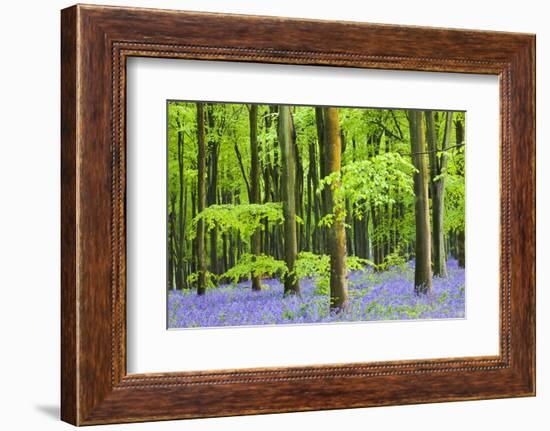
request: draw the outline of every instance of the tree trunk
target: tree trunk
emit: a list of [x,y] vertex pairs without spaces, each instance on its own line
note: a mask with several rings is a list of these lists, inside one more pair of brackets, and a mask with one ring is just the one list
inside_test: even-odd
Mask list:
[[371,258],[370,242],[369,225],[369,216],[368,212],[365,212],[363,220],[359,222],[363,223],[363,241],[364,245],[363,256],[364,258],[369,259]]
[[[269,146],[267,138],[267,134],[269,133],[270,123],[266,120],[270,117],[264,113],[264,140],[263,144],[265,149],[267,150],[266,153],[265,162],[263,163],[262,170],[264,182],[264,191],[263,202],[266,203],[271,202],[271,175],[270,171],[271,167],[271,163],[269,155]],[[270,238],[269,223],[266,217],[264,221],[263,236],[263,242],[262,246],[263,250],[263,253],[267,255],[270,254]]]
[[[190,264],[190,273],[195,273],[197,270],[197,239],[196,236],[192,241],[191,246],[191,250],[190,257],[191,255]],[[196,190],[198,186],[198,183],[193,182],[191,189],[191,214],[193,221],[197,214],[197,195]]]
[[350,203],[349,199],[346,199],[346,222],[345,222],[348,227],[346,227],[347,233],[346,231],[347,250],[348,255],[356,255],[356,252],[354,244],[354,238],[353,223],[351,203]]
[[182,289],[186,287],[186,283],[184,265],[184,261],[186,248],[185,239],[185,213],[184,209],[185,195],[184,170],[183,156],[184,148],[184,135],[183,131],[178,131],[178,164],[179,186],[178,218],[178,237],[177,257],[174,269],[176,272],[176,281],[177,287]]
[[[315,107],[316,121],[316,125],[318,138],[319,156],[319,178],[322,179],[327,175],[326,156],[324,153],[325,149],[325,141],[324,118],[323,120],[324,110],[320,107]],[[321,218],[328,214],[327,201],[327,188],[325,187],[319,197],[320,209],[320,216]],[[321,242],[322,244],[320,254],[325,254],[327,243],[327,229],[323,227],[320,227]]]
[[[264,181],[264,201],[263,199],[264,204],[271,201],[270,192],[271,187],[270,180],[269,167],[265,167],[263,170],[264,174],[263,173]],[[269,235],[270,227],[267,218],[264,220],[263,237],[263,242],[262,246],[264,254],[269,254],[270,246],[270,233]]]
[[[198,214],[202,213],[206,207],[206,153],[205,140],[204,117],[204,108],[202,103],[197,103],[197,131],[198,153],[198,198],[197,208]],[[206,291],[206,270],[205,229],[205,223],[201,218],[197,224],[197,254],[198,266],[197,295],[203,295]]]
[[[255,204],[260,204],[260,171],[257,132],[257,127],[258,105],[251,104],[249,110],[250,142],[251,163],[250,176],[250,203]],[[261,238],[260,233],[258,230],[252,235],[251,242],[251,251],[254,256],[259,256],[261,253]],[[261,290],[260,275],[251,274],[252,284],[252,290],[257,291]]]
[[458,145],[463,145],[464,143],[464,128],[463,124],[461,120],[457,118],[455,122],[456,143]]
[[[279,202],[283,201],[282,193],[283,195],[282,187],[283,189],[281,174],[278,169],[279,163],[279,154],[275,151],[273,154],[273,169],[271,170],[272,174],[272,183],[274,202]],[[282,259],[284,255],[283,239],[284,237],[284,227],[276,224],[273,228],[273,236],[272,240],[273,256],[278,260]],[[269,111],[271,115],[279,113],[279,105],[269,105]],[[280,146],[280,142],[276,142],[276,146]],[[277,134],[277,141],[279,141],[278,132]],[[269,121],[271,126],[271,118]]]
[[431,254],[431,245],[429,215],[428,186],[428,172],[426,160],[426,150],[423,127],[422,112],[417,110],[409,110],[409,120],[412,160],[417,171],[414,174],[415,210],[416,237],[415,254],[415,278],[414,289],[416,294],[424,294],[431,293],[432,287]]
[[[349,306],[347,279],[346,252],[345,213],[345,203],[342,197],[336,196],[341,185],[339,176],[332,185],[326,187],[327,206],[333,216],[328,236],[329,242],[330,266],[330,307],[332,311],[338,312],[345,311]],[[326,159],[327,174],[340,173],[341,165],[341,139],[338,112],[336,108],[323,108],[324,132],[324,151]]]
[[176,233],[175,222],[176,217],[175,210],[175,204],[176,194],[171,192],[170,197],[170,210],[168,219],[169,223],[169,231],[168,248],[169,256],[167,281],[168,289],[176,290],[178,287],[177,281],[177,267],[178,245],[178,238]]
[[379,223],[380,213],[380,209],[371,204],[372,236],[372,241],[373,261],[376,266],[374,271],[380,271],[382,267],[378,266],[382,263],[381,240],[380,229]]
[[313,209],[313,195],[314,191],[312,190],[313,178],[314,170],[313,172],[314,164],[311,159],[314,159],[314,154],[312,154],[312,150],[314,147],[313,141],[310,141],[308,148],[308,153],[309,157],[308,161],[307,188],[307,199],[306,216],[305,239],[306,240],[305,247],[305,251],[312,251],[313,247],[312,248],[313,229],[312,231]]
[[309,147],[309,168],[312,191],[314,216],[311,223],[312,227],[311,229],[313,237],[313,241],[312,250],[318,254],[322,254],[323,244],[323,240],[321,228],[318,225],[321,218],[321,206],[322,204],[321,197],[317,192],[319,185],[319,172],[317,166],[317,156],[316,143],[312,141]]
[[[460,267],[465,268],[465,233],[463,229],[457,233],[457,253],[458,263]],[[456,143],[458,145],[463,145],[465,137],[464,134],[464,126],[461,120],[457,118],[455,123]],[[463,171],[459,173],[463,174]]]
[[444,238],[444,214],[445,176],[448,156],[446,150],[449,145],[451,125],[452,125],[452,112],[446,112],[444,137],[441,148],[439,148],[438,141],[438,135],[434,119],[434,115],[432,111],[426,111],[425,114],[427,130],[427,140],[429,153],[430,171],[430,180],[432,200],[432,221],[434,276],[447,277],[445,245]]
[[173,224],[173,219],[174,215],[171,211],[168,217],[169,222],[168,245],[167,249],[168,255],[167,281],[167,290],[176,290],[174,280],[175,257],[174,242],[175,242],[172,228]]
[[[295,197],[296,215],[303,220],[303,198],[302,200],[303,192],[303,169],[296,140],[296,133],[293,122],[292,115],[291,117],[291,123],[292,139],[294,147],[294,161],[296,165],[295,172]],[[304,238],[304,230],[302,224],[297,224],[297,233],[298,251],[303,250]]]
[[[221,272],[224,273],[230,268],[229,263],[229,252],[228,248],[230,235],[229,231],[222,234],[222,255],[221,266],[222,264]],[[231,204],[231,192],[226,190],[222,190],[219,201],[223,204]]]
[[[208,157],[207,164],[208,176],[207,199],[207,206],[215,205],[217,202],[218,165],[219,151],[219,143],[215,138],[214,104],[207,104],[206,116],[208,123]],[[218,229],[215,225],[209,232],[210,240],[210,271],[214,274],[220,274],[217,249],[218,247]]]
[[281,183],[283,203],[284,227],[284,255],[288,271],[284,281],[284,295],[294,294],[300,295],[300,290],[299,281],[295,272],[295,265],[298,253],[296,223],[295,182],[295,170],[293,134],[291,129],[292,125],[290,107],[282,105],[279,108],[278,138],[281,151],[281,162],[282,170]]
[[463,268],[465,267],[465,234],[464,230],[462,230],[458,232],[457,239],[457,247],[458,261],[458,265]]

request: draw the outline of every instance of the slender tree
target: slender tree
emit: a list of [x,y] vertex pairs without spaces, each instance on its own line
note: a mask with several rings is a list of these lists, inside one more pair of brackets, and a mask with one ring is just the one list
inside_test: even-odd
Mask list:
[[[375,269],[377,271],[381,270],[381,265],[384,257],[382,247],[382,233],[383,223],[382,208],[372,203],[371,208],[372,239],[373,259],[376,266]],[[378,129],[375,132],[371,134],[370,139],[373,157],[380,155],[381,142],[383,135]]]
[[[197,242],[197,237],[196,235],[192,242],[191,246],[192,252],[191,250],[190,268],[189,272],[193,274],[197,272],[198,265],[197,256],[197,249],[198,251]],[[196,193],[198,183],[196,179],[192,182],[191,195],[191,214],[193,221],[197,215],[197,191]]]
[[279,106],[278,137],[281,153],[281,183],[283,203],[284,227],[284,256],[288,271],[284,280],[284,295],[295,294],[300,296],[300,288],[299,281],[295,272],[295,265],[298,251],[296,221],[295,185],[296,165],[294,160],[295,156],[295,151],[292,121],[290,107],[283,105]]
[[315,166],[315,153],[314,151],[315,145],[312,140],[308,145],[308,170],[306,182],[306,195],[307,201],[306,212],[306,216],[305,239],[306,239],[305,250],[309,251],[313,250],[313,242],[314,230],[312,229],[313,217],[313,195],[315,192],[313,189],[313,178]]
[[[208,175],[208,182],[206,190],[206,198],[207,206],[215,205],[217,202],[218,174],[218,163],[220,147],[219,137],[216,132],[215,105],[210,103],[205,106],[205,114],[208,128],[207,157],[206,163]],[[215,274],[219,274],[218,248],[218,229],[215,225],[209,232],[210,242],[210,271]]]
[[422,118],[422,112],[417,110],[410,110],[408,114],[409,122],[412,160],[416,170],[414,174],[415,212],[416,239],[415,244],[415,276],[414,289],[417,294],[426,294],[431,292],[432,288],[431,253],[430,223],[429,221],[428,172],[426,158],[426,148],[424,136],[424,128]]
[[[184,171],[184,160],[183,156],[184,148],[184,133],[181,122],[178,121],[179,130],[178,131],[178,141],[177,145],[178,151],[178,169],[179,189],[178,210],[177,249],[176,247],[177,256],[175,260],[176,282],[177,288],[186,288],[186,283],[184,265],[185,252],[186,248],[185,241],[185,221],[186,221],[184,209],[185,192]],[[174,233],[177,232],[175,228]]]
[[[324,154],[325,148],[325,144],[324,117],[323,119],[324,111],[320,106],[315,108],[316,125],[319,151],[319,175],[320,179],[324,178],[327,174],[326,159],[326,155]],[[320,216],[321,218],[328,214],[327,201],[327,190],[325,187],[320,195],[318,197],[320,208]],[[326,229],[320,227],[320,252],[326,248],[327,238],[327,234]]]
[[429,153],[430,175],[430,181],[432,201],[432,228],[434,275],[441,277],[447,277],[445,244],[444,233],[444,209],[445,187],[445,176],[447,168],[448,158],[447,150],[450,140],[453,113],[449,111],[445,116],[445,127],[441,148],[438,144],[438,135],[434,118],[434,113],[431,111],[425,111],[426,126],[427,134],[426,132]]
[[[253,104],[249,108],[250,149],[251,157],[250,180],[250,203],[257,204],[261,204],[260,195],[260,168],[257,133],[258,126],[257,122],[258,114],[258,106]],[[258,230],[252,235],[251,242],[252,255],[259,256],[261,253],[261,236]],[[252,274],[252,290],[257,291],[261,290],[261,284],[259,275]]]
[[[206,208],[206,152],[205,137],[204,108],[203,103],[197,103],[197,133],[198,155],[198,188],[197,197],[198,201],[197,210],[199,214]],[[206,264],[205,235],[205,225],[203,220],[199,219],[197,226],[197,254],[198,266],[197,295],[203,295],[206,291],[206,273],[207,269]]]
[[326,159],[326,165],[327,175],[336,174],[331,184],[327,186],[325,195],[327,202],[328,213],[333,215],[328,235],[328,240],[330,259],[330,304],[331,310],[339,312],[344,311],[349,307],[348,289],[347,282],[346,249],[345,216],[345,202],[337,196],[340,187],[341,151],[341,137],[338,112],[337,108],[323,108],[324,136],[324,151]]
[[[457,232],[457,251],[458,265],[463,268],[465,267],[465,232],[463,228]],[[463,145],[465,140],[464,131],[464,126],[461,119],[457,118],[455,122],[455,126],[456,140],[457,145]],[[459,166],[458,173],[464,177],[464,166]]]
[[[272,201],[271,174],[271,163],[269,155],[269,150],[270,144],[267,136],[269,132],[270,121],[267,120],[270,118],[264,107],[263,113],[260,118],[263,120],[260,123],[263,134],[262,133],[263,138],[264,158],[260,166],[263,179],[263,202],[264,204]],[[262,245],[261,245],[264,254],[269,255],[270,251],[270,228],[269,221],[265,218],[262,235]]]
[[309,159],[309,169],[311,178],[310,178],[313,197],[314,216],[315,222],[312,228],[314,245],[313,249],[320,255],[324,247],[323,240],[323,234],[321,228],[317,225],[321,219],[321,205],[322,207],[321,195],[317,193],[319,186],[319,172],[317,162],[317,151],[316,144],[313,140],[310,144]]
[[[295,185],[294,190],[295,194],[296,216],[303,220],[303,200],[302,198],[304,194],[303,185],[303,180],[304,172],[297,143],[295,130],[292,125],[294,150],[295,174]],[[302,250],[305,241],[304,234],[304,230],[301,225],[297,224],[297,231],[298,251]]]
[[175,282],[175,278],[177,266],[176,258],[178,254],[177,247],[177,236],[175,232],[175,218],[176,214],[175,209],[175,205],[176,193],[170,193],[169,199],[170,203],[168,219],[169,232],[168,233],[168,270],[167,281],[168,289],[177,290],[177,285]]

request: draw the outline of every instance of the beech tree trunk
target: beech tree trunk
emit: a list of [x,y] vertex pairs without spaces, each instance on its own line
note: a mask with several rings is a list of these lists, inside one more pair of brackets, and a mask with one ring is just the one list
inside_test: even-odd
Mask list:
[[[279,164],[279,152],[273,152],[272,169],[270,169],[272,177],[272,193],[274,202],[282,202],[282,193],[281,174],[278,168]],[[272,255],[278,260],[283,259],[284,254],[283,245],[283,237],[284,239],[283,227],[277,224],[273,226],[271,243]],[[266,120],[266,124],[270,124],[268,128],[271,128],[272,122],[272,117],[280,111],[278,105],[269,105],[269,114]],[[279,145],[278,138],[275,146]]]
[[322,231],[318,224],[321,218],[321,211],[322,201],[321,197],[317,192],[319,185],[319,173],[317,165],[317,155],[316,142],[312,141],[309,146],[309,170],[312,192],[314,217],[312,217],[311,230],[313,238],[312,250],[318,254],[321,254],[324,246],[323,243],[323,236]]
[[[272,201],[271,174],[271,170],[272,168],[269,153],[269,142],[267,138],[271,125],[271,117],[264,112],[263,118],[264,120],[264,140],[263,144],[266,151],[265,160],[261,167],[264,181],[264,191],[263,202],[267,203]],[[264,223],[263,238],[262,243],[263,253],[267,255],[270,254],[270,239],[271,239],[269,222],[265,218]]]
[[415,244],[415,276],[414,289],[416,294],[427,294],[432,292],[431,247],[428,190],[428,172],[426,158],[426,148],[424,136],[424,130],[422,118],[422,112],[417,110],[409,110],[409,121],[412,161],[417,171],[414,174],[415,210],[416,239]]
[[[214,109],[214,104],[207,104],[205,113],[209,132],[208,135],[208,148],[207,169],[208,175],[207,198],[207,206],[215,205],[217,201],[218,169],[219,150],[220,146],[219,141],[216,139]],[[217,250],[218,246],[218,229],[215,225],[209,232],[210,242],[210,271],[214,274],[220,274],[219,263]]]
[[[339,177],[331,185],[326,187],[327,208],[333,216],[328,235],[328,241],[330,260],[330,307],[332,311],[338,312],[345,311],[349,306],[347,278],[346,253],[345,210],[345,203],[342,198],[337,197],[337,192],[341,185]],[[324,151],[326,159],[327,176],[333,173],[340,173],[341,165],[341,138],[338,113],[337,108],[323,108],[324,138]]]
[[184,266],[184,259],[186,247],[185,240],[184,198],[185,198],[184,170],[183,156],[184,142],[184,134],[181,129],[178,133],[178,163],[179,185],[179,192],[178,229],[174,228],[175,240],[177,241],[177,245],[176,249],[177,257],[174,263],[174,267],[176,284],[176,288],[182,289],[186,287],[186,280]]
[[[295,195],[296,215],[304,221],[303,212],[303,198],[302,200],[303,192],[303,167],[300,158],[298,147],[296,141],[296,133],[292,122],[291,121],[292,140],[294,147],[294,161],[296,165],[295,172]],[[304,230],[302,225],[297,224],[297,233],[298,251],[302,250],[305,239],[304,238]]]
[[377,272],[381,271],[381,264],[383,260],[381,246],[381,238],[379,222],[380,216],[380,208],[377,208],[373,203],[371,206],[372,239],[372,243],[373,261],[375,265],[375,271]]
[[[460,230],[457,234],[457,249],[458,265],[463,268],[465,267],[465,230]],[[457,145],[464,145],[464,126],[461,120],[457,119],[455,123],[456,141]],[[463,174],[463,170],[459,173]]]
[[[257,129],[258,105],[251,104],[249,111],[250,141],[251,162],[250,177],[250,203],[256,204],[260,204],[260,168],[258,148]],[[254,256],[259,256],[261,253],[261,236],[258,230],[252,235],[251,242],[251,251]],[[257,291],[261,290],[260,275],[251,274],[252,284],[252,290]]]
[[[197,131],[198,153],[198,177],[197,181],[198,185],[197,189],[197,210],[199,215],[206,207],[206,150],[205,139],[204,116],[204,107],[202,103],[197,103]],[[198,266],[197,295],[203,295],[206,291],[206,270],[205,229],[205,223],[201,218],[197,224],[197,256]]]
[[177,268],[177,259],[178,253],[177,236],[175,230],[175,220],[176,216],[175,211],[175,204],[176,194],[171,192],[170,197],[170,207],[168,219],[169,232],[168,241],[168,267],[167,286],[169,290],[177,290],[177,283],[175,283],[176,274]]
[[464,230],[462,230],[458,232],[457,239],[457,249],[458,261],[458,265],[463,268],[465,267],[465,234]]
[[447,277],[446,262],[446,255],[444,235],[444,209],[445,187],[445,175],[447,167],[448,159],[447,149],[449,145],[452,122],[452,112],[446,112],[444,134],[441,148],[438,144],[438,135],[433,111],[426,111],[425,114],[427,130],[427,140],[429,153],[430,171],[430,181],[432,201],[432,222],[433,260],[434,264],[433,271],[435,276],[443,277]]
[[294,159],[295,158],[291,116],[290,107],[281,105],[279,109],[278,138],[281,151],[281,184],[283,204],[284,226],[284,254],[285,260],[288,270],[284,280],[284,295],[295,294],[300,296],[300,290],[299,281],[295,272],[295,266],[298,250],[297,242],[295,188],[296,165]]
[[[327,170],[326,155],[324,154],[325,148],[325,141],[324,118],[323,120],[324,110],[320,107],[316,107],[315,110],[319,152],[319,179],[322,180],[327,174]],[[319,198],[320,210],[320,218],[322,218],[328,213],[327,202],[327,188],[324,188]],[[321,253],[327,248],[327,229],[324,227],[320,227],[321,241],[320,239],[321,247]]]
[[[197,258],[197,238],[195,237],[192,241],[191,246],[190,273],[194,273],[197,272],[198,265]],[[191,218],[194,220],[197,214],[197,194],[196,192],[198,183],[196,180],[192,182],[191,189]]]
[[314,153],[312,156],[312,149],[314,149],[314,144],[312,140],[308,146],[309,163],[307,176],[306,183],[307,195],[306,193],[307,201],[306,214],[305,237],[306,242],[304,247],[306,251],[313,251],[313,232],[312,228],[313,216],[313,193],[315,193],[312,186],[313,180],[313,170],[315,165],[312,162],[312,158],[314,158]]

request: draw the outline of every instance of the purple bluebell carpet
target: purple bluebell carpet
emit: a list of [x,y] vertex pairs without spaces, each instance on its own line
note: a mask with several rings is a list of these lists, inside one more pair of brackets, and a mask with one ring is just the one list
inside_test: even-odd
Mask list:
[[283,287],[280,281],[275,279],[262,279],[262,290],[256,293],[250,289],[250,281],[234,284],[226,284],[208,290],[204,296],[197,296],[194,291],[171,290],[168,295],[168,328],[211,327],[226,326],[323,323],[343,321],[362,321],[424,319],[465,318],[465,271],[457,265],[456,260],[450,260],[447,265],[449,278],[433,278],[433,294],[418,296],[413,291],[414,270],[411,262],[406,268],[396,269],[377,273],[370,270],[354,271],[349,274],[349,286],[350,306],[348,312],[335,314],[329,312],[328,295],[317,292],[314,279],[301,279],[301,289],[302,297],[282,297]]

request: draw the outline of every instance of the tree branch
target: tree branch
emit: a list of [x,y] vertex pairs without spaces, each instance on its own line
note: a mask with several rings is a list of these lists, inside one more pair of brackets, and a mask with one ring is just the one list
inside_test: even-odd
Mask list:
[[250,200],[251,192],[250,186],[249,184],[246,173],[243,163],[241,154],[239,150],[237,142],[235,142],[234,145],[235,152],[238,160],[240,169],[246,186],[249,198]]
[[395,125],[399,133],[401,140],[403,140],[403,134],[400,127],[395,114],[394,110],[390,110],[390,113],[393,119]]
[[467,144],[455,144],[457,145],[450,146],[444,149],[441,149],[429,151],[420,152],[408,153],[398,153],[403,156],[408,156],[426,154],[436,153],[441,152],[445,152],[454,148],[462,147],[466,145]]
[[404,141],[402,137],[398,136],[390,130],[381,122],[377,120],[371,120],[372,123],[380,127],[388,134],[395,139],[402,142]]

